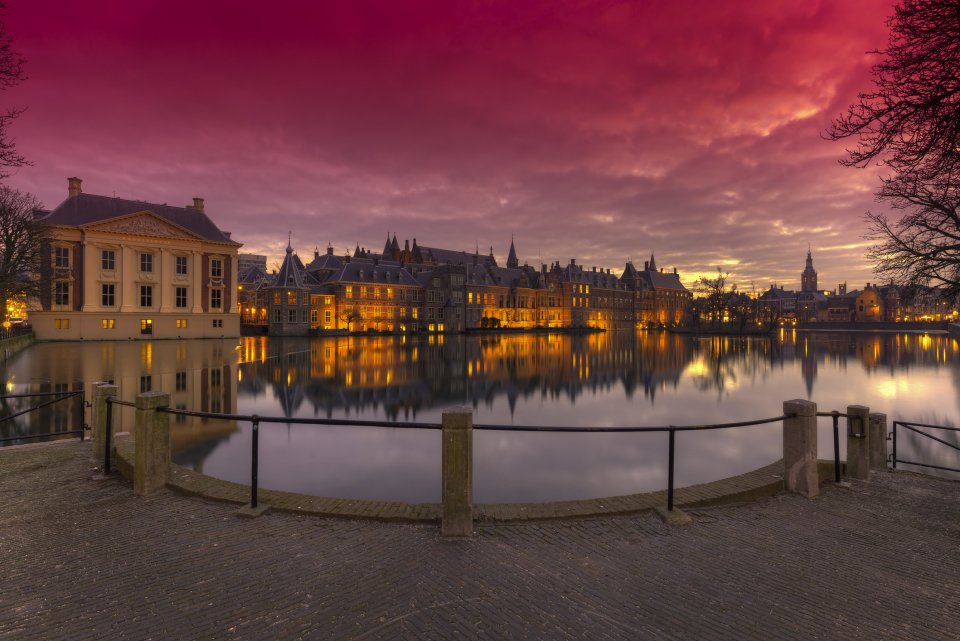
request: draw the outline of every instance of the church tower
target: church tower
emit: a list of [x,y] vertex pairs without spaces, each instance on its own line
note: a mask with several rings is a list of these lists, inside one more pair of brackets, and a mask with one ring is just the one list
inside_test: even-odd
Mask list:
[[817,291],[817,273],[813,266],[812,256],[810,250],[808,249],[805,268],[801,274],[801,292],[813,292]]

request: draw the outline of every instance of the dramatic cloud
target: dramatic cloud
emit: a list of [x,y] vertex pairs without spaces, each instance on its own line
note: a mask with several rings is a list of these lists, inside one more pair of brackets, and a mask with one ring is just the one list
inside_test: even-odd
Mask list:
[[809,243],[824,287],[847,280],[856,287],[873,278],[864,257],[862,213],[872,208],[876,173],[839,167],[843,146],[821,140],[820,133],[869,83],[869,68],[876,60],[864,52],[885,46],[890,0],[716,2],[512,0],[317,3],[288,0],[259,4],[219,1],[35,0],[13,3],[8,20],[16,45],[28,59],[29,80],[3,97],[30,110],[13,126],[20,150],[36,164],[11,179],[53,207],[66,195],[66,176],[80,176],[88,192],[178,204],[203,195],[209,214],[252,252],[279,256],[290,229],[301,255],[330,242],[340,254],[356,243],[379,250],[388,230],[424,244],[505,254],[513,233],[522,259],[534,263],[577,258],[581,263],[619,269],[628,258],[641,261],[655,250],[659,266],[677,267],[687,282],[720,266],[743,288],[776,282],[795,288]]

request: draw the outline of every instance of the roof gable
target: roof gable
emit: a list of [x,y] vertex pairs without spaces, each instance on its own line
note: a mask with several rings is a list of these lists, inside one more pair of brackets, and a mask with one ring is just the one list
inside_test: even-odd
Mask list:
[[167,238],[198,240],[202,240],[201,236],[185,228],[159,216],[148,210],[144,210],[115,218],[78,225],[81,229],[92,231],[118,233]]

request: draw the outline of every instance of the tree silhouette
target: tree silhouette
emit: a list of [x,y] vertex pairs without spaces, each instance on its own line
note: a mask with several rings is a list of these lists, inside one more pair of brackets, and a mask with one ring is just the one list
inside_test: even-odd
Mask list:
[[903,0],[888,21],[890,31],[887,49],[873,52],[883,58],[873,69],[874,91],[861,93],[855,103],[831,125],[825,135],[832,140],[853,139],[857,144],[840,163],[860,168],[876,163],[889,167],[893,172],[882,178],[877,197],[902,213],[893,221],[884,214],[867,213],[868,238],[876,242],[869,254],[875,263],[875,272],[897,283],[943,284],[954,293],[960,292],[960,102],[960,2],[956,0]]
[[[20,54],[13,49],[11,37],[7,29],[6,18],[6,3],[0,1],[0,91],[6,90],[15,86],[25,79],[23,68],[24,61]],[[6,168],[18,167],[29,164],[24,157],[17,152],[14,141],[10,136],[9,129],[10,123],[23,112],[22,108],[8,107],[0,111],[0,178],[6,178],[11,174]]]

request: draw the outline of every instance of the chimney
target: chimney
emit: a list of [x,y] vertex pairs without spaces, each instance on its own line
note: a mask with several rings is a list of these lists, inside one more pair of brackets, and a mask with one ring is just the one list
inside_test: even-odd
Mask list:
[[78,195],[83,192],[81,187],[82,181],[80,178],[74,177],[68,177],[68,193],[69,197],[79,196]]
[[649,261],[644,261],[644,271],[648,271],[649,269]]
[[333,251],[334,251],[332,246],[328,244],[327,251],[327,255],[333,255]]
[[595,274],[596,270],[596,266],[592,266],[592,270]]
[[572,258],[570,260],[570,265],[572,266],[576,266],[576,260]]
[[195,210],[201,213],[204,211],[204,198],[194,197],[193,200],[193,205],[187,205],[186,208]]
[[227,239],[231,239],[231,232],[229,231],[222,231],[223,235],[226,236]]

